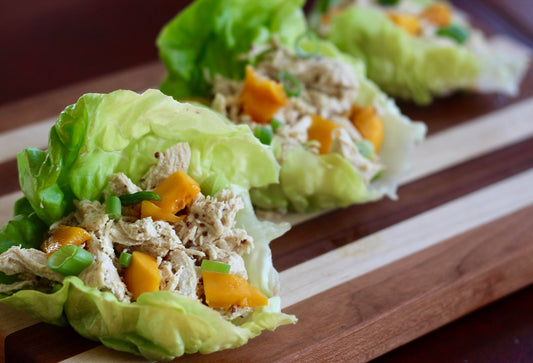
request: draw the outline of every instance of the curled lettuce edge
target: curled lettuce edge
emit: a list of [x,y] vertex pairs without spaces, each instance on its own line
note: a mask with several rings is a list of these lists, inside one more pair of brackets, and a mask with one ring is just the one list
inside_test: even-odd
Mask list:
[[[15,245],[37,249],[49,224],[66,214],[73,199],[100,199],[108,176],[119,171],[131,176],[136,183],[154,160],[153,154],[180,142],[188,142],[191,148],[191,164],[188,171],[194,179],[201,180],[221,172],[242,199],[246,207],[237,213],[236,222],[238,228],[244,228],[254,238],[254,248],[244,259],[250,282],[268,298],[268,306],[256,308],[245,317],[228,322],[215,310],[177,293],[162,291],[144,294],[134,303],[119,302],[113,294],[86,286],[76,277],[66,277],[61,288],[51,294],[35,290],[20,290],[10,295],[0,294],[0,301],[25,311],[42,321],[59,325],[69,324],[80,334],[114,349],[142,355],[148,359],[169,360],[187,353],[207,353],[240,346],[265,329],[272,330],[279,326],[296,322],[296,317],[281,313],[278,272],[273,267],[269,243],[290,229],[289,224],[276,224],[256,219],[247,191],[251,186],[268,184],[278,179],[279,167],[271,152],[254,137],[248,127],[237,126],[208,109],[178,102],[156,90],[148,90],[142,94],[121,90],[107,94],[89,94],[82,96],[77,103],[66,108],[50,132],[49,150],[45,151],[29,148],[18,155],[21,185],[26,195],[15,204],[13,219],[0,230],[0,253]],[[239,157],[239,164],[226,166],[216,165],[219,158]],[[241,145],[236,149],[232,147],[234,143]]]
[[[323,56],[333,58],[351,64],[358,78],[360,87],[356,104],[375,106],[384,123],[385,133],[383,144],[378,154],[384,166],[383,174],[367,187],[358,171],[343,157],[336,153],[317,155],[306,150],[303,146],[292,149],[287,154],[281,166],[280,183],[252,189],[250,193],[254,204],[259,208],[269,210],[294,211],[300,213],[312,213],[336,207],[343,207],[377,200],[385,196],[396,199],[396,193],[400,179],[408,173],[411,168],[410,158],[416,145],[424,139],[427,130],[424,123],[412,121],[401,113],[394,101],[386,95],[371,81],[366,78],[364,65],[359,61],[339,51],[330,41],[318,41],[318,53]],[[300,46],[305,50],[312,51],[316,46],[313,41],[301,41]]]
[[[76,104],[66,107],[51,130],[48,150],[44,151],[33,148],[25,149],[17,155],[21,189],[38,217],[49,225],[73,209],[73,199],[97,200],[101,197],[109,176],[118,172],[126,173],[135,184],[156,160],[154,153],[168,148],[180,142],[187,142],[191,149],[191,161],[188,173],[200,183],[213,174],[222,174],[231,183],[247,188],[278,182],[280,167],[269,148],[259,142],[245,125],[236,126],[220,115],[206,108],[179,102],[155,89],[150,89],[141,94],[121,89],[108,94],[87,94],[81,97]],[[230,163],[226,160],[236,160]]]
[[357,7],[352,5],[333,15],[325,33],[325,38],[331,41],[344,52],[363,60],[367,66],[369,78],[376,82],[381,89],[392,96],[409,100],[421,105],[426,105],[432,102],[434,96],[445,96],[453,92],[462,90],[484,92],[497,92],[512,96],[517,94],[519,85],[527,69],[530,59],[522,50],[515,58],[501,51],[500,43],[495,39],[486,39],[479,31],[470,28],[471,35],[475,35],[482,44],[481,49],[473,51],[452,42],[412,37],[396,26],[379,10]]

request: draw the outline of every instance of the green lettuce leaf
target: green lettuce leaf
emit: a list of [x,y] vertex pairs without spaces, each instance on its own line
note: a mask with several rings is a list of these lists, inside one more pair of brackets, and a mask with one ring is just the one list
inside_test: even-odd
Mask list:
[[385,195],[393,199],[397,198],[396,191],[401,177],[407,174],[411,167],[410,158],[416,144],[422,141],[426,132],[426,126],[420,122],[414,122],[402,114],[392,99],[388,97],[371,81],[366,78],[364,65],[354,58],[339,51],[331,42],[319,41],[318,46],[310,39],[299,44],[306,51],[317,51],[319,55],[341,60],[352,65],[359,82],[359,90],[356,103],[360,105],[373,105],[378,108],[385,127],[385,134],[382,146],[378,154],[384,167],[382,175],[367,187],[360,175],[348,161],[338,154],[317,155],[306,151],[304,147],[292,149],[287,155],[281,166],[279,185],[269,185],[265,187],[253,188],[250,193],[254,204],[264,209],[289,210],[308,213],[334,207],[344,207],[358,203],[363,203],[379,199]]
[[[524,47],[500,36],[486,37],[481,31],[470,25],[467,19],[455,8],[454,12],[459,14],[453,23],[466,29],[469,34],[468,40],[462,45],[440,37],[430,38],[412,37],[396,26],[380,10],[353,6],[346,7],[342,10],[335,9],[331,14],[330,21],[326,26],[320,25],[320,16],[337,5],[330,1],[322,1],[313,10],[310,18],[314,28],[334,43],[342,50],[365,61],[368,69],[368,76],[390,95],[410,100],[422,105],[430,103],[434,96],[445,95],[458,90],[464,90],[487,93],[495,92],[515,97],[519,92],[520,83],[528,69],[532,54]],[[410,0],[425,7],[434,4],[435,0]]]
[[[207,353],[242,345],[265,329],[272,330],[281,325],[295,322],[297,318],[281,313],[279,298],[279,277],[272,264],[269,242],[289,230],[289,225],[258,221],[247,194],[250,187],[270,184],[278,180],[279,167],[270,149],[261,144],[246,126],[237,126],[206,108],[180,103],[156,90],[149,90],[142,94],[122,90],[107,94],[87,94],[63,111],[51,131],[48,150],[26,149],[18,155],[20,180],[25,196],[14,207],[15,217],[0,230],[0,254],[15,244],[27,248],[39,248],[49,224],[63,217],[71,208],[74,199],[100,199],[110,175],[121,171],[137,182],[155,160],[154,154],[180,142],[188,142],[191,149],[191,161],[188,173],[197,181],[218,179],[228,181],[245,203],[245,208],[237,214],[236,223],[253,237],[254,247],[244,260],[250,283],[260,289],[269,299],[269,305],[255,310],[244,318],[228,322],[216,311],[177,293],[160,291],[143,295],[134,303],[121,303],[110,293],[86,286],[77,277],[66,277],[60,290],[50,293],[33,290],[21,290],[9,295],[0,295],[0,301],[26,311],[44,322],[61,325],[70,324],[80,334],[115,349],[141,355],[153,360],[169,360],[186,353]],[[2,275],[0,283],[11,283],[12,276]]]
[[209,80],[217,73],[231,79],[242,79],[247,61],[238,57],[250,52],[250,47],[268,43],[274,33],[282,44],[292,47],[297,37],[306,30],[305,18],[300,10],[304,0],[281,0],[259,1],[237,0],[202,0],[196,1],[179,14],[163,28],[157,39],[160,57],[168,71],[168,75],[160,87],[161,91],[178,99],[186,99],[208,97],[212,94]]
[[161,291],[143,294],[133,303],[119,302],[113,294],[86,286],[80,279],[74,276],[66,277],[61,288],[53,293],[45,293],[34,290],[22,290],[8,296],[0,296],[0,301],[30,313],[41,321],[59,325],[69,324],[82,336],[99,341],[111,348],[136,354],[155,360],[170,360],[187,353],[209,353],[224,349],[234,348],[242,345],[265,329],[273,330],[279,326],[296,322],[296,317],[281,313],[278,274],[272,264],[269,242],[286,232],[289,228],[289,224],[276,224],[266,221],[259,221],[255,215],[246,190],[241,187],[233,186],[234,190],[245,200],[245,208],[237,213],[236,222],[238,228],[244,228],[254,238],[254,247],[249,255],[244,256],[245,264],[249,277],[247,281],[261,290],[269,299],[268,305],[256,309],[245,317],[228,322],[217,312],[199,302],[173,292]]
[[246,188],[278,182],[279,166],[270,151],[261,145],[246,126],[235,126],[224,118],[206,108],[180,103],[156,90],[149,90],[141,95],[130,91],[121,90],[108,94],[87,94],[81,97],[77,103],[66,108],[60,115],[50,134],[49,148],[46,152],[29,147],[17,155],[21,188],[33,209],[42,220],[49,224],[59,219],[71,209],[73,198],[95,200],[101,197],[109,176],[122,171],[136,183],[152,163],[156,162],[154,153],[165,149],[179,142],[188,142],[191,148],[191,165],[188,172],[195,180],[201,182],[213,173],[223,175],[229,182]]
[[[357,102],[362,105],[372,104],[380,107],[386,130],[384,142],[379,154],[385,168],[382,176],[367,188],[355,168],[339,155],[315,155],[302,148],[291,150],[281,166],[280,183],[254,188],[250,191],[253,204],[262,209],[303,212],[311,212],[336,206],[341,207],[377,199],[385,195],[395,198],[399,179],[409,168],[409,158],[415,144],[423,139],[426,127],[420,123],[414,123],[400,113],[392,100],[388,98],[371,82],[365,76],[365,67],[363,62],[341,52],[330,42],[298,38],[307,31],[301,1],[286,1],[252,2],[240,0],[200,0],[178,15],[161,31],[158,40],[160,55],[168,70],[168,76],[161,86],[162,91],[178,99],[188,99],[198,97],[212,97],[210,81],[216,73],[231,79],[243,80],[245,65],[254,63],[256,59],[247,59],[241,55],[248,53],[251,48],[258,49],[275,37],[288,49],[295,49],[296,40],[304,51],[338,59],[350,63],[359,79],[361,88]],[[276,152],[276,136],[271,148]],[[210,23],[196,19],[210,19]]]
[[472,88],[479,76],[482,62],[474,54],[463,47],[447,42],[437,42],[411,36],[399,28],[382,13],[373,9],[350,6],[339,13],[333,15],[327,31],[326,38],[338,46],[340,50],[363,60],[367,67],[367,75],[385,92],[396,97],[412,100],[419,104],[429,104],[432,100],[434,95],[441,95],[449,93],[454,90]]

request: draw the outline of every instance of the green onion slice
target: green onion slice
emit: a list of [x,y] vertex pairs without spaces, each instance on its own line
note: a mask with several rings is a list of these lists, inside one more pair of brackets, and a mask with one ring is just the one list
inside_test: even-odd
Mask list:
[[300,95],[302,87],[300,82],[296,76],[291,73],[287,71],[280,71],[278,77],[284,88],[285,92],[288,97],[297,97]]
[[[319,48],[319,41],[317,35],[311,31],[307,31],[296,38],[294,47],[297,54],[302,58],[310,58],[318,54]],[[313,44],[313,50],[310,52],[305,51],[302,47],[309,39]]]
[[259,139],[260,142],[266,145],[270,145],[272,141],[272,130],[269,129],[262,126],[257,126],[254,130],[254,136]]
[[119,197],[113,196],[111,196],[107,198],[106,203],[106,213],[109,217],[110,219],[117,220],[121,218],[121,201]]
[[448,37],[456,41],[457,43],[462,44],[468,39],[469,33],[468,35],[468,30],[464,27],[457,25],[451,25],[445,28],[441,28],[437,31],[437,35],[441,36]]
[[138,204],[145,200],[151,200],[160,201],[161,197],[157,194],[153,192],[149,191],[141,191],[132,194],[128,194],[122,195],[119,197],[122,204],[122,205],[127,206]]
[[93,256],[89,252],[78,246],[74,245],[66,245],[56,251],[48,258],[47,263],[48,268],[65,276],[75,275],[75,276],[79,274],[93,262]]
[[132,254],[126,252],[122,252],[119,257],[119,264],[124,267],[128,267],[131,263],[132,258]]
[[275,118],[271,120],[270,125],[272,129],[273,133],[276,133],[277,129],[284,124],[283,123],[283,122]]
[[201,270],[203,271],[207,271],[223,273],[229,273],[231,265],[224,263],[216,261],[208,260],[203,260],[201,266]]
[[0,284],[5,284],[7,285],[16,282],[20,281],[18,275],[7,275],[4,273],[0,271]]
[[378,0],[378,3],[381,5],[389,6],[391,5],[395,5],[400,1],[398,0]]
[[379,172],[375,174],[373,178],[372,177],[371,182],[373,182],[379,179],[380,177],[381,179],[382,174],[382,170],[379,171]]
[[374,154],[374,147],[372,143],[367,140],[362,139],[356,141],[355,144],[362,156],[368,159],[371,159]]
[[226,177],[220,173],[212,174],[205,179],[200,185],[201,190],[204,195],[216,196],[221,190],[228,188],[230,184]]

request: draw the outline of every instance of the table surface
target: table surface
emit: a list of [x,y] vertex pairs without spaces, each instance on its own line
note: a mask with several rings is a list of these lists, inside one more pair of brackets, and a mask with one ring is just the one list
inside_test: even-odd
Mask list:
[[[405,114],[428,123],[428,141],[421,151],[440,152],[439,146],[457,142],[457,150],[437,156],[417,155],[414,174],[399,190],[400,201],[385,200],[367,205],[338,210],[297,226],[272,244],[274,261],[286,286],[299,282],[297,273],[342,254],[398,236],[405,228],[421,239],[432,232],[437,242],[360,274],[345,276],[331,288],[298,293],[288,292],[287,312],[297,314],[299,324],[263,334],[242,348],[205,357],[197,355],[187,357],[185,361],[255,359],[261,351],[262,360],[318,360],[435,361],[533,361],[533,268],[528,263],[533,256],[532,237],[533,204],[530,185],[533,180],[533,131],[526,121],[533,113],[533,72],[530,68],[518,97],[457,94],[424,108],[398,103]],[[27,135],[30,140],[22,140],[18,130],[39,132],[63,109],[85,92],[108,92],[118,88],[138,90],[157,86],[164,74],[153,43],[158,30],[183,6],[183,2],[155,0],[148,2],[130,1],[126,10],[120,1],[93,1],[66,3],[58,1],[5,4],[1,6],[0,23],[6,27],[0,39],[4,51],[0,77],[4,86],[0,91],[0,168],[4,176],[0,182],[1,224],[10,215],[6,212],[18,189],[13,141],[41,140],[39,135]],[[62,359],[90,352],[119,360],[131,358],[103,351],[93,342],[72,335],[70,329],[54,327],[29,320],[7,333],[0,328],[1,358],[17,360],[30,356],[36,360]],[[528,1],[471,0],[457,3],[486,31],[506,35],[533,49],[533,19]],[[452,218],[462,213],[473,222],[460,229],[461,217],[448,234],[437,231],[441,216]],[[474,142],[463,150],[459,141],[482,134],[486,139]],[[38,336],[47,338],[41,345],[46,354],[30,348]],[[64,339],[71,341],[70,348],[57,348]]]

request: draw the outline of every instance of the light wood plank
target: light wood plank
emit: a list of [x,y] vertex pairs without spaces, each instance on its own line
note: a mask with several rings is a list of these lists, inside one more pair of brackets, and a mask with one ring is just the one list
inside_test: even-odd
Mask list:
[[291,305],[409,255],[439,243],[441,241],[527,206],[533,203],[533,169],[438,207],[364,238],[283,271],[280,275],[282,294],[282,308]]

